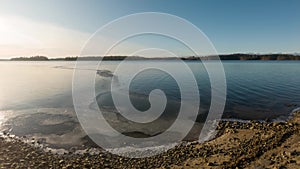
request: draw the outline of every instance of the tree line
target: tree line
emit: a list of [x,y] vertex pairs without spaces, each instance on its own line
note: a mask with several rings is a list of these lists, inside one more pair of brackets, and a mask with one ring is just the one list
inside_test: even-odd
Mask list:
[[[194,56],[184,57],[178,58],[174,57],[170,58],[147,58],[136,56],[96,56],[76,57],[54,58],[49,58],[45,56],[33,56],[31,57],[22,57],[12,58],[9,60],[14,61],[74,61],[78,60],[83,61],[94,61],[105,60],[109,61],[129,59],[130,60],[173,60],[177,59],[188,60],[213,60],[217,57],[213,56],[204,56],[200,57]],[[284,54],[245,54],[239,53],[237,54],[218,55],[221,60],[300,60],[300,55]]]

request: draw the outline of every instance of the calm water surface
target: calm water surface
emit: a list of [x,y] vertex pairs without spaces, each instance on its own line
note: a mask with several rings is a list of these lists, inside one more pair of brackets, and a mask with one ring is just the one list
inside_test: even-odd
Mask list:
[[[72,79],[75,62],[0,62],[0,126],[1,131],[9,132],[15,135],[33,137],[55,148],[64,148],[90,146],[94,145],[81,129],[75,114],[72,101]],[[227,86],[227,99],[223,117],[225,119],[250,120],[286,120],[292,111],[300,105],[300,62],[296,61],[224,61],[223,64],[226,76]],[[156,69],[151,69],[140,73],[134,78],[130,86],[131,100],[134,106],[139,110],[144,111],[148,109],[150,105],[148,99],[149,92],[157,88],[164,91],[169,101],[164,116],[153,125],[159,126],[156,132],[141,129],[137,126],[129,127],[127,131],[123,129],[123,133],[134,136],[141,135],[149,136],[161,132],[172,123],[176,115],[177,110],[180,106],[180,92],[177,83],[171,76],[166,73]],[[122,88],[123,80],[126,80],[126,72],[121,76],[112,72],[120,62],[106,61],[100,65],[101,73],[96,76],[95,85],[96,96],[98,103],[90,102],[90,108],[92,109],[98,106],[108,112],[115,112],[114,105],[111,100],[110,89],[110,84],[111,76],[117,76],[120,84],[120,88]],[[198,120],[199,128],[204,120],[209,109],[211,91],[209,79],[205,70],[201,62],[195,61],[186,62],[194,74],[198,84],[201,103]],[[177,65],[176,61],[132,61],[128,63],[128,70],[137,65],[146,64],[164,64],[174,68],[174,71],[182,77],[185,76]],[[97,70],[90,70],[88,66],[90,62],[86,62],[87,67],[87,71],[92,71],[96,74]],[[191,84],[187,80],[184,87],[189,88]],[[114,123],[115,127],[118,128],[118,123]],[[107,116],[113,120],[114,117]],[[195,91],[190,91],[191,95]]]

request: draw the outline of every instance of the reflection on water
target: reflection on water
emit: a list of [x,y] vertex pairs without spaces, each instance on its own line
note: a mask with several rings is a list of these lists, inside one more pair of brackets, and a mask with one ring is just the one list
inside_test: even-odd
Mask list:
[[[82,130],[76,117],[72,103],[72,75],[75,62],[0,62],[0,119],[1,131],[6,131],[19,136],[34,137],[55,148],[66,148],[88,146],[95,146]],[[300,62],[294,61],[225,61],[224,65],[228,90],[227,95],[227,101],[223,118],[250,120],[285,120],[293,109],[300,107]],[[125,77],[112,73],[118,63],[107,61],[101,64],[101,70],[90,70],[87,63],[87,71],[93,71],[97,74],[95,87],[97,103],[90,102],[90,108],[95,109],[99,106],[108,122],[119,132],[132,137],[150,137],[165,131],[177,117],[177,111],[180,106],[180,92],[178,86],[172,78],[163,72],[155,70],[146,71],[138,75],[132,82],[130,86],[131,101],[136,109],[144,111],[150,107],[148,97],[151,91],[158,88],[164,91],[168,99],[168,103],[163,115],[152,123],[146,125],[134,123],[121,116],[115,108],[111,98],[110,87],[110,80],[114,75],[118,78],[121,90]],[[196,61],[188,61],[187,63],[195,75],[199,88],[201,104],[199,111],[198,123],[190,134],[190,138],[195,139],[206,117],[210,104],[210,85],[208,76],[202,64]],[[180,68],[176,67],[176,61],[162,61],[171,66],[180,74]],[[136,64],[140,64],[144,61],[132,61],[128,63],[128,69]],[[190,83],[186,82],[184,87],[189,88]]]
[[[5,62],[0,62],[0,75],[1,79],[0,84],[0,108],[1,110],[45,107],[53,108],[54,107],[72,107],[72,103],[70,99],[64,99],[71,97],[71,90],[72,70],[58,69],[53,67],[60,64],[65,64],[62,62]],[[74,63],[69,63],[69,65],[74,65]]]

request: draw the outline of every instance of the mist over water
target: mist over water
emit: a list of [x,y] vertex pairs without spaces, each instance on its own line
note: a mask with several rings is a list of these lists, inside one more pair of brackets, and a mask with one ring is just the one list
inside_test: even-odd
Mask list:
[[[19,136],[34,137],[54,148],[84,148],[96,145],[88,138],[80,126],[75,114],[72,101],[72,78],[75,62],[0,62],[0,130]],[[286,120],[293,109],[300,107],[300,62],[296,61],[223,61],[227,84],[227,101],[223,116],[224,119],[248,120]],[[106,120],[119,132],[132,137],[151,137],[165,131],[177,117],[177,112],[180,107],[180,91],[176,82],[170,75],[159,70],[150,69],[137,74],[130,85],[130,98],[134,107],[141,111],[146,111],[150,106],[148,98],[151,91],[158,88],[164,91],[168,101],[163,115],[152,123],[144,125],[134,123],[119,115],[112,101],[110,86],[111,79],[114,75],[118,79],[119,87],[115,92],[121,95],[126,74],[122,76],[113,73],[119,62],[115,61],[106,61],[101,63],[98,71],[89,69],[89,62],[86,62],[86,71],[95,71],[95,95],[97,102],[91,102],[89,109],[95,109],[100,108],[104,113]],[[202,124],[205,120],[210,104],[211,90],[208,76],[202,63],[198,61],[186,61],[187,65],[191,68],[197,81],[200,95],[200,102],[199,113],[196,126],[187,139],[196,139],[200,131]],[[129,61],[128,69],[136,65],[157,63],[169,65],[184,79],[183,74],[175,61]],[[185,87],[189,88],[190,83],[186,80]],[[151,114],[144,114],[147,116],[151,117]]]

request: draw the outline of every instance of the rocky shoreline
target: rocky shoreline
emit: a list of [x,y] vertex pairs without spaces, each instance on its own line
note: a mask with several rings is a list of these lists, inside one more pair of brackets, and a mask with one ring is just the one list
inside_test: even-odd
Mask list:
[[245,123],[229,121],[224,121],[219,124],[218,128],[219,132],[216,138],[210,141],[201,144],[194,142],[184,143],[166,152],[159,155],[147,158],[137,159],[122,157],[108,153],[101,153],[97,155],[85,154],[81,155],[71,154],[62,155],[54,154],[50,152],[46,152],[29,144],[27,144],[17,139],[8,140],[0,136],[0,168],[276,168],[280,169],[289,168],[300,168],[300,111],[294,113],[292,118],[286,122],[253,122]]

